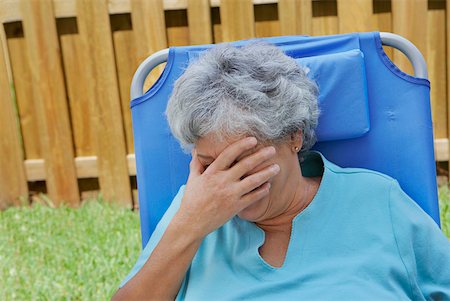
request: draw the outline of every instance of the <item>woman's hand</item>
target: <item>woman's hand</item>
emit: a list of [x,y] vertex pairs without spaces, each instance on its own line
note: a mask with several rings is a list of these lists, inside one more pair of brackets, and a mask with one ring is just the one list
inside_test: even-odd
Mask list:
[[232,165],[240,155],[254,147],[257,143],[255,138],[246,138],[229,145],[206,170],[200,162],[194,149],[190,167],[190,173],[180,207],[168,226],[160,240],[141,269],[126,285],[116,292],[112,300],[174,300],[181,286],[184,277],[204,237],[219,227],[243,209],[266,196],[269,192],[268,180],[279,172],[279,166],[270,165],[254,173],[254,169],[274,155],[276,150],[272,147],[265,147],[239,160],[236,164]]
[[199,161],[194,148],[190,165],[190,172],[180,207],[172,222],[182,223],[192,229],[194,236],[200,239],[221,226],[234,216],[240,211],[269,194],[270,185],[267,181],[279,172],[279,166],[275,163],[253,174],[249,173],[262,163],[275,155],[275,148],[271,146],[262,148],[232,165],[240,155],[256,146],[257,140],[253,137],[248,137],[237,141],[226,148],[222,152],[207,169]]

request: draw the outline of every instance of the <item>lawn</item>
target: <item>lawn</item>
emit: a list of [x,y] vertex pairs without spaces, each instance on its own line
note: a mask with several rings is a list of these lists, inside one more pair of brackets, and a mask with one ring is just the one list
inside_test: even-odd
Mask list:
[[139,255],[140,243],[139,215],[135,212],[117,207],[101,201],[88,201],[79,209],[62,208],[54,209],[44,205],[37,205],[30,208],[12,208],[0,213],[0,300],[81,300],[86,301],[109,300],[123,277],[128,273]]
[[[120,282],[131,269],[140,253],[140,240],[139,215],[135,212],[112,205],[99,200],[85,201],[82,207],[77,210],[63,207],[57,209],[38,204],[31,207],[11,208],[0,213],[0,300],[84,300],[109,300]],[[450,238],[450,191],[446,186],[439,189],[442,223],[443,232]]]

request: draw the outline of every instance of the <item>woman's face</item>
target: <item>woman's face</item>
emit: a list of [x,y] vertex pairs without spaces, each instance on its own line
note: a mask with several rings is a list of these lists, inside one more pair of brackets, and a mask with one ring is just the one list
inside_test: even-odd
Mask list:
[[[277,216],[281,214],[288,208],[290,199],[284,192],[288,191],[292,191],[288,185],[294,185],[298,184],[291,179],[298,179],[298,174],[300,168],[296,151],[292,151],[292,145],[288,143],[278,145],[272,145],[276,148],[276,153],[272,158],[261,163],[255,168],[245,175],[252,174],[259,171],[272,164],[277,163],[280,167],[280,172],[269,180],[271,184],[270,193],[262,199],[257,201],[237,214],[240,218],[254,222],[260,222]],[[199,160],[205,167],[211,164],[227,146],[245,137],[238,137],[221,142],[217,142],[208,135],[199,139],[196,144],[197,153]],[[244,152],[238,156],[236,162],[240,160],[266,146],[259,143],[252,149]]]

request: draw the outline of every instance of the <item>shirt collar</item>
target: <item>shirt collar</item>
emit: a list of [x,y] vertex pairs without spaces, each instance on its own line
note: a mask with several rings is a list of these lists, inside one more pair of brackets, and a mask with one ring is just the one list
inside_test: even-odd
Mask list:
[[303,156],[304,160],[300,164],[302,171],[302,175],[306,177],[313,177],[322,176],[325,168],[334,172],[338,171],[341,167],[330,161],[319,151],[315,150],[308,150]]

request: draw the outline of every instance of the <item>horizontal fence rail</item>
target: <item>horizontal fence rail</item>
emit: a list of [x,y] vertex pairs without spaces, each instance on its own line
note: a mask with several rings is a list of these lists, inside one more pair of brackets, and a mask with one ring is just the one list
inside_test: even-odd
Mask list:
[[[431,86],[431,98],[435,143],[436,161],[449,162],[449,124],[448,93],[450,66],[447,59],[450,55],[450,31],[446,31],[450,17],[450,0],[262,0],[39,0],[0,0],[0,19],[2,26],[0,33],[0,101],[0,209],[39,199],[39,193],[45,192],[56,205],[63,204],[78,206],[82,200],[100,193],[106,200],[130,207],[138,207],[134,146],[129,105],[129,95],[131,79],[140,62],[156,51],[172,46],[207,44],[259,37],[290,35],[325,35],[352,32],[377,31],[392,32],[403,36],[415,44],[426,58]],[[385,46],[386,53],[400,69],[412,75],[412,68],[405,56],[398,51]],[[152,71],[147,80],[145,88],[149,88],[164,68],[164,64]]]

